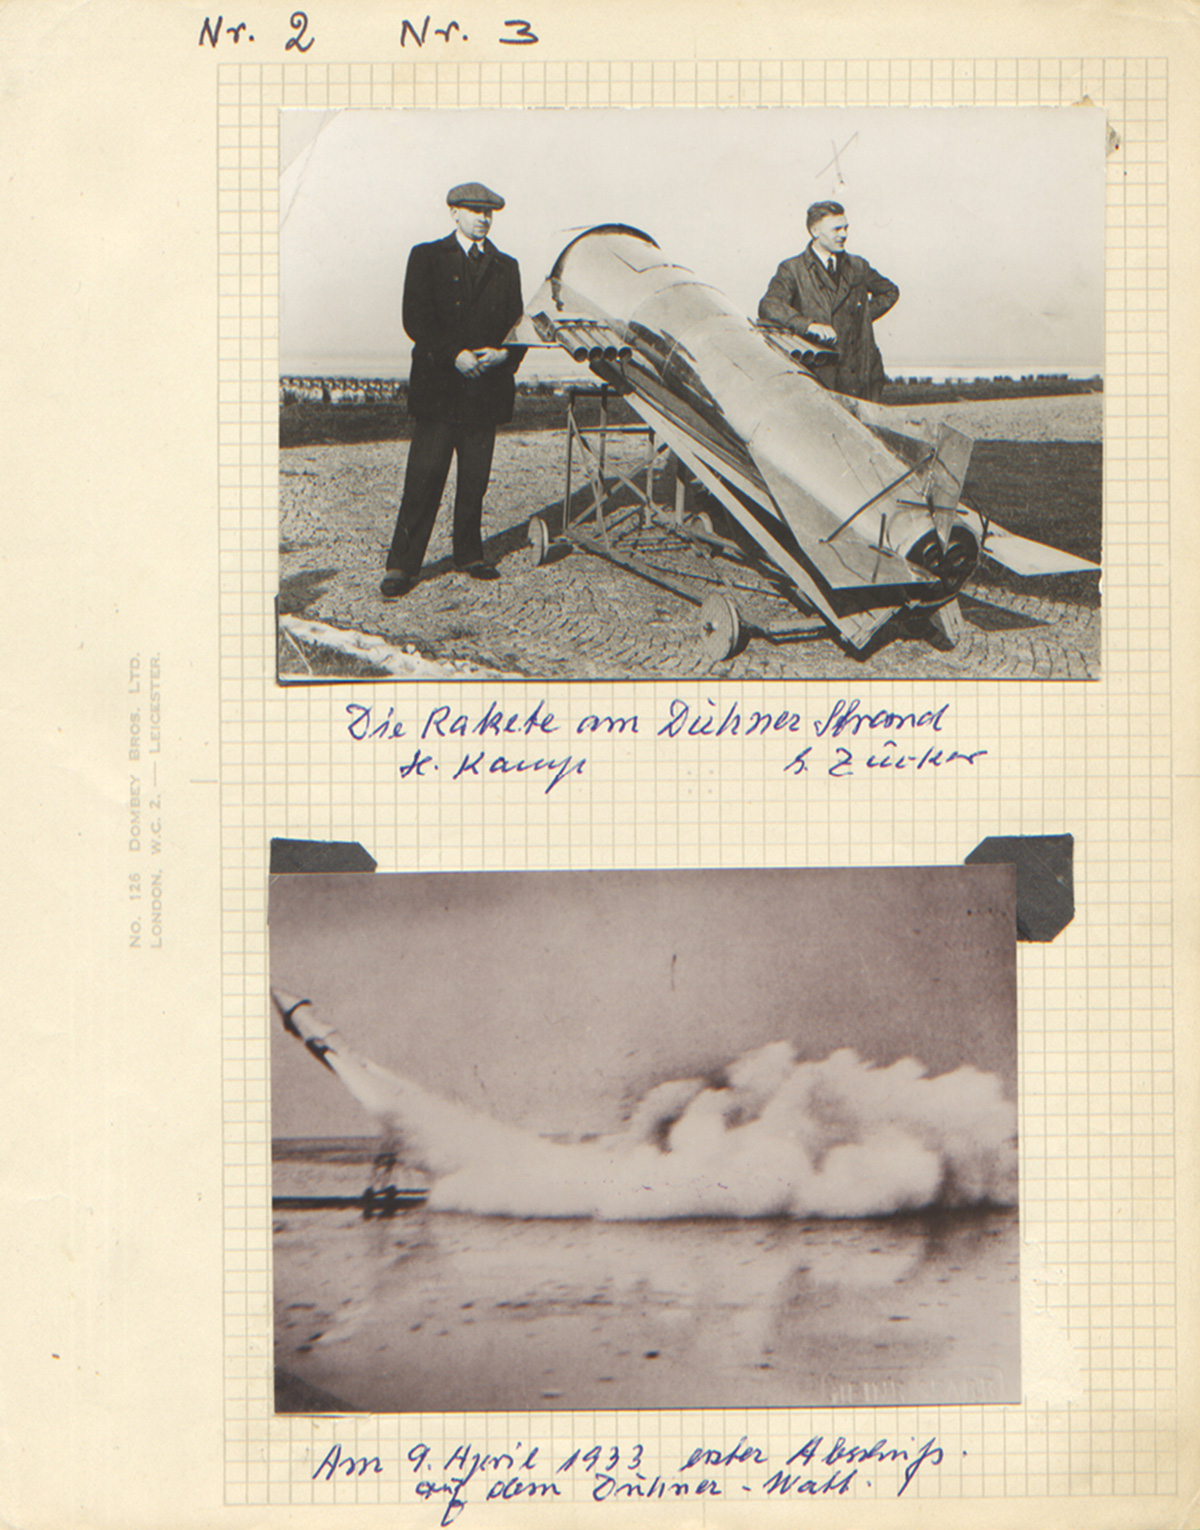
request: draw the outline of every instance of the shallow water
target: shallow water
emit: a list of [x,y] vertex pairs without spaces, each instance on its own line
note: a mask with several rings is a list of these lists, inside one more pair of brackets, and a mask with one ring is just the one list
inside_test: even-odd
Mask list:
[[373,1222],[350,1210],[290,1212],[276,1216],[274,1250],[276,1367],[285,1375],[332,1395],[344,1408],[382,1412],[621,1408],[941,1404],[1019,1400],[1018,1223],[1015,1209],[860,1220],[682,1220],[614,1223],[582,1219],[512,1219],[424,1209]]

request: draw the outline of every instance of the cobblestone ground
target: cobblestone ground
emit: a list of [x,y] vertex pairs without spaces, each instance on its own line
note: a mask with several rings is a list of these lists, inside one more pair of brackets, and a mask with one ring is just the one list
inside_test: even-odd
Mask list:
[[[502,572],[499,582],[479,583],[453,570],[449,556],[449,503],[439,517],[419,585],[400,601],[384,601],[378,593],[384,550],[390,538],[408,445],[396,442],[294,448],[280,451],[280,612],[380,636],[433,660],[542,678],[886,678],[1088,678],[1098,675],[1100,651],[1098,575],[1059,576],[1051,583],[986,569],[959,596],[964,632],[954,647],[926,623],[894,624],[868,659],[850,657],[821,624],[775,594],[767,577],[739,565],[726,568],[746,617],[760,626],[789,629],[787,641],[750,634],[732,657],[714,663],[702,648],[698,607],[628,571],[560,543],[543,566],[536,566],[526,531],[531,517],[539,514],[556,531],[561,523],[566,448],[561,433],[500,434],[483,522],[486,554]],[[1100,399],[1093,397],[955,405],[937,412],[983,440],[1023,441],[1100,440]],[[639,529],[632,517],[621,527],[620,548],[676,572],[693,571],[700,577],[687,581],[699,596],[720,586],[714,575],[658,527]],[[638,446],[628,439],[609,463],[631,469]]]

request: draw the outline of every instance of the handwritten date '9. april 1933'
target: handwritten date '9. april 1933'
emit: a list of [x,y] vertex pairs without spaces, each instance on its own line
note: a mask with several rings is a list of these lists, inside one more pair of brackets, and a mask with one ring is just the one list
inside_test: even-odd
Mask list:
[[[419,22],[406,17],[400,20],[399,45],[403,48],[413,46],[420,49],[448,44],[453,40],[466,43],[470,39],[458,20],[452,19],[434,26],[432,14],[426,14]],[[222,44],[243,48],[258,40],[245,21],[229,21],[221,14],[215,17],[206,16],[200,30],[198,44],[215,49]],[[310,31],[310,18],[306,12],[298,10],[291,14],[289,24],[291,34],[284,43],[284,52],[306,53],[314,46],[315,36]],[[540,41],[529,20],[513,18],[498,23],[503,30],[495,40],[501,44],[513,46],[532,46]]]

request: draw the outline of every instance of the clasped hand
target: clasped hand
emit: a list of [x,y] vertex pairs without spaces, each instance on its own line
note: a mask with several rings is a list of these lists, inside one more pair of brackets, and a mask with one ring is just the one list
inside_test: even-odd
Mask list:
[[502,348],[484,347],[477,350],[462,350],[455,359],[455,366],[462,375],[469,377],[479,377],[486,371],[496,366],[506,358],[507,352]]

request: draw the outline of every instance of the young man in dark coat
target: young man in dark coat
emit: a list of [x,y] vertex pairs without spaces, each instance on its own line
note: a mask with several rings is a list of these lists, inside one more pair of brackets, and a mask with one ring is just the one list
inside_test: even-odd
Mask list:
[[413,345],[407,409],[414,422],[401,503],[380,589],[390,599],[407,593],[418,578],[453,456],[458,455],[452,554],[455,567],[476,579],[498,579],[498,571],[484,560],[481,536],[482,503],[490,474],[496,427],[512,419],[515,394],[514,376],[524,349],[501,345],[524,311],[518,263],[495,248],[487,238],[494,214],[505,205],[503,198],[478,182],[453,187],[447,198],[456,229],[444,239],[415,246],[409,256],[403,296],[403,323]]
[[872,268],[862,257],[845,253],[848,224],[843,205],[828,200],[810,206],[806,219],[811,242],[802,253],[781,263],[758,307],[759,320],[778,325],[835,348],[837,358],[811,364],[813,375],[827,387],[852,396],[879,401],[886,380],[881,357],[873,335],[872,323],[890,310],[899,298],[899,287]]

